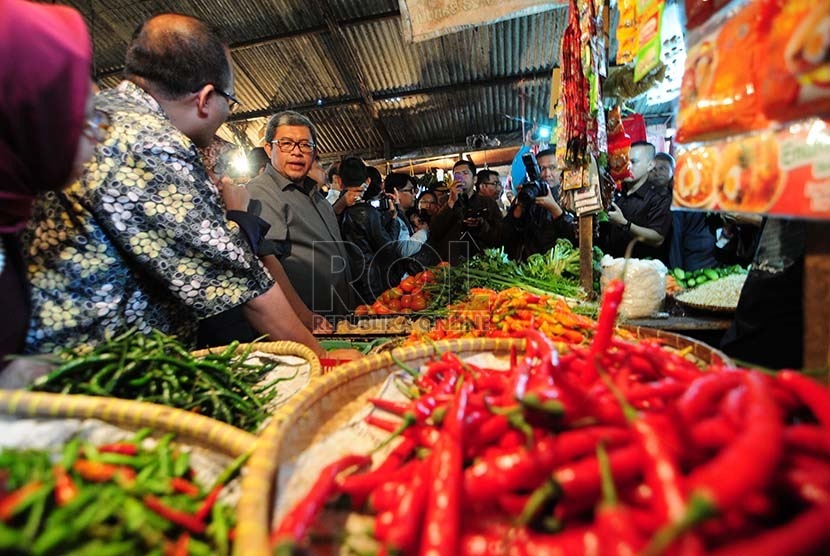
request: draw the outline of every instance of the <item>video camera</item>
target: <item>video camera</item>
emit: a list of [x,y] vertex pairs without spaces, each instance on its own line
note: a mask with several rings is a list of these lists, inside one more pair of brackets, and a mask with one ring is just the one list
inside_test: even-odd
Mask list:
[[545,196],[548,192],[548,187],[540,178],[540,169],[535,156],[531,151],[522,155],[522,160],[524,164],[527,176],[526,180],[522,185],[517,197],[517,201],[524,206],[529,206],[533,204],[538,196]]

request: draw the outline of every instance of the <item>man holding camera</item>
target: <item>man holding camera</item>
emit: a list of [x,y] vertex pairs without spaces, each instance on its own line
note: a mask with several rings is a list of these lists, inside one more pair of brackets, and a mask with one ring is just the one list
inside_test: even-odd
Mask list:
[[462,160],[455,163],[453,170],[454,180],[451,186],[447,203],[431,220],[429,245],[438,253],[442,260],[454,265],[469,259],[483,249],[500,246],[501,242],[502,224],[501,213],[495,201],[479,194],[472,185],[477,172],[473,161]]
[[632,144],[629,155],[631,177],[624,181],[622,194],[616,196],[608,211],[608,222],[600,225],[600,247],[608,254],[615,257],[623,257],[630,241],[635,238],[640,241],[633,248],[632,257],[659,259],[668,264],[667,250],[664,246],[665,239],[670,235],[672,218],[670,209],[672,198],[671,190],[663,184],[655,183],[650,177],[650,172],[653,167],[656,150],[651,143],[640,141]]
[[521,261],[536,253],[544,253],[551,249],[559,238],[565,238],[575,243],[576,229],[576,218],[564,210],[559,203],[561,192],[559,173],[556,167],[555,148],[549,148],[539,152],[535,160],[530,152],[523,155],[527,174],[527,179],[522,185],[504,220],[504,243],[505,251],[511,259]]

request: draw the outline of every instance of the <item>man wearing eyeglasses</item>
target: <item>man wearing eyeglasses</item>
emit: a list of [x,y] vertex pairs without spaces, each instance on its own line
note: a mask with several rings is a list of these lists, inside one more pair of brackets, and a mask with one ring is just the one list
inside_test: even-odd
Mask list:
[[564,210],[560,205],[561,188],[560,173],[556,165],[555,146],[539,152],[536,158],[539,166],[542,191],[533,198],[521,194],[514,199],[504,220],[504,243],[505,251],[511,259],[520,261],[535,253],[545,253],[555,246],[557,239],[562,238],[575,243],[577,221],[574,215]]
[[251,196],[262,204],[261,218],[271,225],[265,238],[279,245],[283,253],[282,264],[290,280],[303,302],[315,313],[326,315],[347,315],[352,306],[349,284],[351,280],[348,254],[343,243],[337,218],[331,205],[320,192],[314,180],[309,177],[316,153],[317,135],[315,127],[309,119],[297,112],[285,111],[272,116],[266,128],[264,147],[270,158],[270,163],[263,174],[250,181],[246,186]]
[[501,198],[503,191],[503,187],[500,180],[499,173],[493,170],[485,169],[479,171],[476,175],[476,187],[480,195],[490,198],[497,203],[504,217],[505,211]]
[[[185,344],[194,345],[197,322],[241,305],[252,328],[275,339],[289,339],[304,343],[321,355],[325,352],[296,316],[285,297],[252,251],[241,225],[226,221],[226,209],[244,211],[246,206],[223,206],[217,187],[211,182],[197,148],[208,146],[235,103],[233,74],[227,48],[210,25],[196,18],[177,14],[161,14],[146,21],[135,33],[127,49],[123,82],[97,95],[97,105],[110,116],[111,122],[81,180],[63,191],[43,197],[35,208],[34,222],[24,238],[33,288],[34,310],[26,348],[28,352],[48,352],[81,344],[95,344],[132,328],[148,334],[153,328],[178,337]],[[247,205],[247,198],[238,198],[241,205]]]

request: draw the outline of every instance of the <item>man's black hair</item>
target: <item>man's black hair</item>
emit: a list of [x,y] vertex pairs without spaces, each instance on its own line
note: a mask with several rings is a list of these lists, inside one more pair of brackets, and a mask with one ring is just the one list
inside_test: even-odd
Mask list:
[[488,169],[484,169],[479,171],[476,175],[475,184],[478,185],[486,181],[491,175],[497,177],[499,176],[498,172]]
[[250,170],[253,175],[256,175],[265,165],[269,163],[269,158],[263,147],[256,147],[249,152],[247,156],[248,165]]
[[342,181],[343,187],[354,187],[359,186],[366,182],[368,177],[367,168],[361,159],[356,157],[348,157],[340,162],[339,173]]
[[477,169],[475,163],[469,160],[458,160],[453,166],[453,172],[459,165],[467,165],[473,175],[476,175]]
[[161,14],[146,21],[135,31],[126,53],[124,75],[126,79],[145,83],[161,96],[171,99],[178,99],[210,83],[223,92],[230,92],[231,71],[227,50],[215,28],[202,20],[181,14]]
[[410,177],[408,174],[392,172],[393,173],[388,174],[384,182],[384,191],[391,194],[398,190],[408,187],[407,186],[410,182],[414,182],[414,178]]
[[553,156],[555,156],[556,152],[556,150],[555,146],[539,151],[536,155],[537,160],[542,157]]

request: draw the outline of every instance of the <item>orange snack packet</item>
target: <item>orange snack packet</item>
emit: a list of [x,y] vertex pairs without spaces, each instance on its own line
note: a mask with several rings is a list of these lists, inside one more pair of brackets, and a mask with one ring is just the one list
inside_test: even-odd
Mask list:
[[824,0],[773,0],[773,4],[777,9],[769,29],[765,52],[765,64],[761,86],[764,112],[771,119],[785,121],[830,112],[830,5]]
[[682,142],[714,138],[766,127],[768,123],[761,111],[761,103],[757,90],[757,84],[761,69],[761,57],[764,53],[764,38],[760,28],[764,21],[763,16],[769,10],[767,1],[755,1],[742,8],[730,17],[726,17],[723,24],[703,38],[689,50],[684,71],[679,104],[677,141]]

